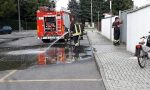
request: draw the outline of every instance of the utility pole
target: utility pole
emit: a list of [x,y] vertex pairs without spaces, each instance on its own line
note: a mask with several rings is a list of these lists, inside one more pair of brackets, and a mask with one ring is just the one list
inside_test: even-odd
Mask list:
[[91,0],[91,25],[92,27],[93,19],[93,8],[92,10],[93,6],[93,2],[92,4],[93,0]]
[[20,13],[20,4],[19,0],[18,1],[18,17],[19,29],[19,33],[21,30],[21,26]]
[[100,12],[98,10],[98,31],[100,30],[99,23],[100,25],[99,20],[99,14]]
[[112,0],[110,0],[110,40],[112,40]]
[[27,18],[25,18],[26,28],[27,31]]

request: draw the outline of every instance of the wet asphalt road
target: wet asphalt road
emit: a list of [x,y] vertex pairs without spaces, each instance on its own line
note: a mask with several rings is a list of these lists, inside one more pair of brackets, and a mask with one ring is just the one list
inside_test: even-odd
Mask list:
[[[31,37],[24,37],[16,36],[17,40],[6,42],[0,44],[0,90],[105,90],[101,76],[98,71],[96,65],[95,61],[92,54],[91,48],[88,41],[86,36],[85,35],[84,40],[81,40],[80,47],[76,48],[70,43],[65,44],[61,42],[56,43],[58,44],[53,45],[53,47],[49,48],[48,47],[51,43],[45,44],[44,45],[41,41],[37,40],[36,35],[34,33],[29,36]],[[24,36],[26,36],[25,33]],[[11,36],[14,34],[10,35]]]

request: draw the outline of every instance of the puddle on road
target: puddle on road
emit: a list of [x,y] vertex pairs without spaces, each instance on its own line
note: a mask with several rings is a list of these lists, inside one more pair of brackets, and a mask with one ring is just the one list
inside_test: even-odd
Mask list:
[[7,55],[9,56],[5,55],[4,54],[3,58],[0,59],[0,71],[7,70],[20,69],[24,69],[28,67],[33,65],[37,60],[33,59],[37,56],[35,55],[14,55],[16,56],[12,55]]
[[44,50],[46,49],[42,48],[40,49],[32,49],[22,50],[12,51],[5,53],[8,55],[32,55],[30,54],[34,55],[32,54],[44,53]]
[[68,63],[72,63],[78,61],[87,60],[92,58],[92,53],[88,53],[92,51],[86,51],[83,49],[90,48],[85,46],[80,46],[76,48],[72,46],[69,47],[64,47],[66,48],[62,47],[55,47],[51,48],[44,53],[40,53],[38,56],[38,62],[40,65],[45,64],[56,64],[65,63],[63,64]]
[[5,57],[4,59],[2,58],[0,60],[0,68],[1,72],[2,70],[19,69],[24,69],[34,65],[42,65],[61,64],[66,64],[80,61],[91,60],[93,58],[91,48],[87,46],[82,46],[76,47],[76,48],[70,45],[63,45],[57,46],[57,45],[55,46],[50,48],[46,51],[45,52],[46,48],[36,49],[21,50],[13,51],[5,53],[3,57]]

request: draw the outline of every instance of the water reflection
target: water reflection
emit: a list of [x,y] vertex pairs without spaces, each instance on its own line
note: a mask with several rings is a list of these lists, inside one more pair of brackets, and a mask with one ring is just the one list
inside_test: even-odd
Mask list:
[[59,48],[55,47],[53,48],[52,48],[47,51],[43,53],[39,53],[38,58],[38,64],[41,64],[39,65],[43,64],[47,64],[60,63],[65,63],[66,58],[65,53],[65,48]]
[[73,63],[79,61],[91,60],[92,59],[92,55],[91,48],[87,46],[82,46],[76,47],[69,45],[54,45],[56,46],[52,47],[46,51],[45,52],[45,48],[38,49],[18,50],[7,52],[6,52],[2,55],[0,55],[0,71],[4,70],[21,69],[25,69],[27,68],[38,64],[39,65],[43,65],[48,64],[46,65],[57,64],[64,64]]
[[39,53],[38,56],[38,64],[42,65],[45,64],[58,64],[62,63],[62,64],[75,62],[80,60],[84,60],[92,58],[92,53],[88,53],[92,51],[84,51],[88,48],[90,48],[86,46],[82,46],[76,47],[68,45],[69,46],[63,47],[53,47],[48,50],[47,51],[43,53]]

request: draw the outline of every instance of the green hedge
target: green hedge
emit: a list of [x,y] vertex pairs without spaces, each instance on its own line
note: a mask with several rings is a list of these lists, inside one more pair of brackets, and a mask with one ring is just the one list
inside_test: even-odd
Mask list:
[[[12,27],[14,31],[15,30],[18,30],[18,25],[19,27],[18,22],[18,20],[0,20],[0,27],[7,25]],[[22,26],[24,30],[32,30],[36,29],[36,22],[26,22],[22,20],[21,21],[21,28]]]

